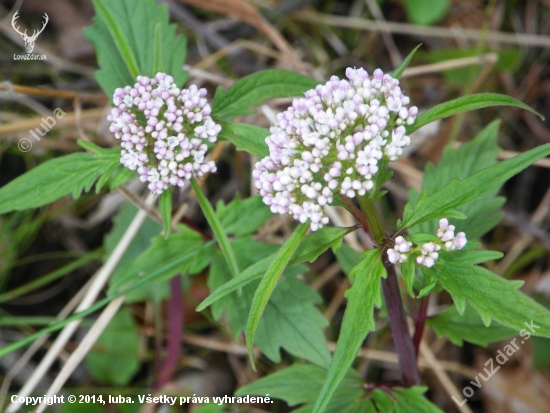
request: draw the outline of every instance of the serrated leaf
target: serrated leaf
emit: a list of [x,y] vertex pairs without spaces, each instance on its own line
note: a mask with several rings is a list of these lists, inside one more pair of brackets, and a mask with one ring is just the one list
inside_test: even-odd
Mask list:
[[8,183],[0,189],[0,215],[15,210],[22,210],[41,207],[57,200],[71,193],[76,200],[83,191],[89,191],[94,183],[114,165],[119,163],[120,154],[119,150],[106,150],[106,152],[96,154],[76,153],[48,160]]
[[[247,318],[252,300],[253,295],[259,281],[256,281],[245,284],[222,296],[218,299],[212,302],[211,310],[214,319],[219,320],[224,312],[234,337],[238,336],[242,332],[246,326]],[[232,247],[234,248],[238,265],[243,267],[250,266],[256,262],[261,261],[267,256],[276,252],[279,246],[271,244],[265,244],[253,241],[250,236],[249,237],[237,238],[231,241]],[[222,254],[216,254],[211,264],[207,283],[210,291],[216,291],[228,283],[235,280],[227,270],[227,264],[224,260]],[[197,311],[202,311],[202,307],[198,306]]]
[[292,355],[305,359],[319,366],[328,367],[331,360],[323,330],[328,325],[328,321],[314,305],[322,302],[321,297],[312,289],[294,276],[283,276],[276,286],[267,304],[255,334],[255,343],[267,357],[276,363],[281,363],[280,348],[283,348]]
[[481,197],[510,178],[523,170],[536,161],[550,154],[550,144],[546,144],[482,170],[462,180],[454,179],[441,189],[429,196],[424,191],[413,210],[410,204],[406,204],[403,221],[398,226],[402,229],[435,219],[446,217],[466,218],[458,209]]
[[260,104],[267,99],[298,96],[313,88],[321,82],[315,80],[297,73],[284,70],[272,69],[270,70],[264,70],[245,77],[237,81],[225,91],[218,89],[212,107],[212,116],[221,118],[230,119],[236,116],[254,113],[248,107]]
[[444,412],[424,397],[423,395],[429,388],[422,386],[416,386],[408,389],[400,389],[391,391],[395,401],[395,406],[394,404],[395,413],[442,413]]
[[[500,122],[494,121],[486,127],[471,141],[462,145],[456,149],[447,146],[441,159],[435,168],[431,163],[426,166],[423,180],[422,189],[430,195],[439,190],[455,178],[463,179],[487,167],[497,164],[497,157],[499,150],[497,143],[497,138]],[[479,238],[494,227],[500,220],[504,214],[497,212],[506,200],[502,197],[496,197],[500,187],[499,185],[483,196],[459,210],[468,217],[464,220],[451,219],[450,223],[456,226],[460,231],[464,231],[470,239]],[[437,220],[421,223],[408,231],[412,233],[419,231],[434,234],[437,227]],[[413,206],[421,195],[411,187],[409,194],[409,201]]]
[[381,278],[386,276],[386,272],[382,262],[380,250],[368,250],[363,255],[363,260],[352,270],[353,284],[346,294],[348,300],[336,349],[321,392],[313,410],[316,413],[320,413],[324,411],[352,363],[368,332],[375,329],[374,312],[374,307],[380,307],[382,303],[381,290]]
[[218,138],[221,139],[226,139],[234,144],[238,150],[247,152],[259,158],[265,157],[269,155],[269,149],[265,141],[266,137],[270,135],[269,130],[253,125],[241,123],[223,122],[219,122],[222,128]]
[[252,234],[266,222],[273,214],[268,207],[263,202],[261,196],[257,195],[242,200],[236,198],[226,205],[220,200],[216,206],[216,213],[222,226],[227,234],[233,234],[237,236],[243,236]]
[[416,52],[422,45],[423,44],[419,44],[419,45],[415,47],[403,61],[398,68],[397,67],[393,73],[392,72],[392,77],[396,79],[399,79],[410,63],[413,57]]
[[533,300],[518,290],[524,281],[509,281],[476,264],[485,260],[487,256],[486,251],[459,251],[449,252],[443,251],[440,255],[435,266],[431,268],[423,268],[424,272],[431,273],[451,295],[459,313],[464,313],[467,300],[479,314],[484,324],[488,327],[493,319],[505,326],[518,330],[526,328],[525,323],[532,321],[541,327],[531,334],[550,338],[550,311]]
[[254,370],[254,366],[253,345],[255,332],[266,305],[275,287],[280,276],[304,237],[309,227],[309,222],[305,222],[297,227],[289,239],[287,239],[270,264],[257,289],[254,295],[246,329],[246,341],[251,362]]
[[[326,374],[326,369],[310,365],[295,364],[291,366],[255,381],[241,388],[236,392],[236,396],[253,395],[264,395],[269,394],[271,398],[283,399],[289,406],[295,406],[301,404],[308,404],[297,411],[302,413],[311,412],[312,404],[316,399],[323,383],[323,378]],[[335,393],[331,402],[324,413],[351,413],[356,400],[360,398],[363,393],[362,387],[363,383],[355,370],[349,369],[344,378],[341,385]]]
[[465,341],[485,347],[490,343],[503,340],[517,335],[519,331],[506,327],[494,320],[489,327],[484,324],[478,313],[469,305],[467,305],[463,314],[461,315],[455,306],[451,306],[444,312],[429,318],[426,322],[426,326],[431,326],[435,331],[438,337],[444,336],[457,346],[462,346],[464,340]]
[[[327,323],[321,313],[315,308],[315,304],[320,302],[320,297],[312,290],[296,278],[296,274],[304,272],[307,268],[301,265],[285,269],[281,281],[277,285],[265,309],[264,314],[259,323],[255,338],[255,343],[265,355],[275,362],[280,362],[281,358],[279,348],[283,348],[293,355],[320,365],[327,365],[330,359],[322,329]],[[234,292],[223,297],[212,305],[212,314],[215,319],[219,319],[224,312],[234,337],[238,336],[246,327],[247,317],[251,307],[253,296],[259,282],[255,281],[243,287],[239,293]],[[232,242],[240,266],[249,265],[258,259],[270,254],[277,249],[277,245],[263,244],[248,238],[239,238]],[[208,281],[209,288],[214,289],[231,279],[222,257],[218,255],[212,264]]]
[[[324,227],[305,238],[289,262],[290,266],[305,261],[313,262],[323,252],[332,247],[334,251],[338,250],[344,236],[354,229],[352,228]],[[263,275],[275,257],[275,253],[267,257],[258,260],[247,268],[240,274],[215,290],[197,307],[197,311],[201,311],[224,296],[240,288]]]
[[[209,264],[213,252],[211,247],[205,245],[201,236],[187,227],[180,225],[177,233],[172,234],[168,239],[158,235],[152,239],[152,245],[131,262],[125,270],[110,279],[109,296],[122,289],[134,284],[142,278],[164,266],[174,262],[174,265],[167,267],[167,271],[158,274],[154,282],[162,297],[167,296],[168,286],[166,282],[176,274],[194,274],[200,272]],[[126,302],[138,302],[153,299],[151,284],[128,293]],[[181,258],[187,254],[187,259],[182,261]]]
[[492,93],[479,93],[465,96],[440,104],[423,113],[418,116],[413,124],[406,127],[407,135],[419,129],[423,126],[433,122],[436,120],[441,119],[467,111],[493,106],[513,106],[521,108],[530,112],[544,119],[540,114],[522,102],[515,99],[509,96]]
[[131,313],[127,309],[123,308],[118,311],[104,331],[100,336],[92,349],[86,357],[85,363],[90,374],[93,378],[103,384],[119,386],[126,386],[139,369],[140,363],[138,356],[139,344],[139,339],[138,328]]
[[[162,58],[166,72],[174,77],[175,83],[182,87],[187,77],[187,73],[182,68],[186,54],[186,41],[184,36],[176,34],[176,25],[169,24],[169,15],[166,5],[159,5],[153,0],[144,0],[137,2],[130,0],[120,0],[107,3],[102,0],[94,0],[96,15],[93,20],[93,25],[84,29],[85,36],[92,43],[95,48],[100,69],[95,75],[97,81],[107,95],[111,98],[116,88],[134,84],[136,74],[151,76],[155,75],[155,58]],[[162,47],[159,51],[159,40]]]

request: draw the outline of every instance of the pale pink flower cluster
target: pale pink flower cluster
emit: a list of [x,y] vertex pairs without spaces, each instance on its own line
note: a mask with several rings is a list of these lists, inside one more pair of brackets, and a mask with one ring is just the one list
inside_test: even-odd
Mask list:
[[253,176],[264,202],[274,213],[291,215],[302,223],[310,219],[310,227],[314,231],[328,223],[328,217],[324,214],[323,207],[332,202],[335,195],[340,194],[352,198],[357,195],[361,196],[374,187],[374,176],[378,171],[378,164],[383,157],[395,161],[410,142],[405,126],[413,123],[418,112],[416,107],[406,107],[411,101],[402,91],[397,80],[377,69],[371,78],[364,69],[347,68],[346,73],[347,81],[334,76],[326,83],[306,92],[304,98],[295,99],[286,111],[277,115],[277,122],[270,130],[272,134],[265,139],[271,153],[256,164]]
[[192,85],[187,89],[179,89],[171,76],[163,73],[158,73],[152,78],[138,75],[135,85],[116,89],[113,98],[114,107],[107,119],[111,122],[110,130],[121,143],[121,163],[132,170],[137,170],[141,180],[149,183],[148,187],[153,192],[160,194],[171,186],[183,186],[186,180],[216,171],[216,167],[214,161],[206,161],[207,142],[215,142],[221,129],[210,117],[211,108],[206,99],[206,90]]
[[414,248],[412,243],[401,236],[396,237],[394,248],[389,248],[387,251],[389,261],[394,264],[406,262],[410,257],[416,257],[416,262],[429,268],[435,265],[435,263],[439,256],[439,252],[442,248],[449,251],[454,250],[460,250],[466,245],[467,241],[465,233],[461,232],[455,235],[455,227],[449,224],[448,219],[444,218],[439,220],[439,227],[436,232],[438,238],[437,241],[425,243],[421,246]]

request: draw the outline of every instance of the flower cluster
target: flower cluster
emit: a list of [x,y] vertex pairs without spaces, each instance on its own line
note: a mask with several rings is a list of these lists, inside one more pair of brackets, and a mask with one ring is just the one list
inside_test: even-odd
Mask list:
[[432,267],[439,256],[438,252],[442,248],[445,250],[460,250],[466,245],[467,241],[465,233],[461,232],[455,235],[455,227],[449,224],[448,219],[444,218],[439,221],[439,227],[436,232],[437,240],[433,242],[428,242],[417,248],[413,248],[412,242],[406,241],[404,237],[400,236],[396,237],[394,248],[389,248],[387,251],[389,261],[394,264],[406,262],[411,256],[416,256],[416,262],[427,267]]
[[405,126],[413,123],[418,112],[415,106],[408,108],[409,98],[403,94],[398,81],[379,69],[375,70],[371,78],[364,69],[347,68],[346,73],[347,81],[334,76],[326,83],[306,92],[304,98],[295,99],[286,111],[277,115],[277,123],[270,129],[271,135],[265,139],[271,153],[256,164],[253,176],[264,201],[274,213],[289,214],[302,223],[311,220],[310,229],[315,230],[328,223],[328,217],[324,216],[323,207],[333,201],[333,196],[340,194],[351,198],[363,195],[374,187],[373,177],[378,171],[380,159],[396,160],[402,153],[404,147],[410,145],[410,139],[406,134]]
[[185,181],[193,177],[199,177],[209,172],[216,172],[216,167],[213,161],[205,162],[207,148],[206,141],[215,142],[221,129],[210,117],[211,109],[206,99],[206,89],[198,89],[194,84],[187,89],[179,89],[171,76],[158,72],[153,78],[138,76],[134,87],[116,88],[113,98],[114,107],[107,119],[111,122],[110,130],[121,143],[121,163],[132,170],[137,170],[142,181],[149,182],[148,186],[151,191],[159,194],[171,186],[183,186]]

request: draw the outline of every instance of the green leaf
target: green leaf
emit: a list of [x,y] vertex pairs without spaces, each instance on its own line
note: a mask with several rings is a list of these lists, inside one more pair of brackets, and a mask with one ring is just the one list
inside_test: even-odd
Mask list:
[[236,198],[227,205],[220,201],[216,204],[216,213],[222,226],[227,234],[233,234],[237,236],[243,236],[252,234],[266,222],[273,215],[268,207],[262,202],[262,197],[258,195],[250,197],[244,200]]
[[[471,141],[462,145],[456,149],[449,147],[445,149],[443,156],[436,167],[431,164],[426,165],[422,189],[430,195],[439,190],[455,178],[463,179],[485,168],[497,164],[497,157],[499,150],[497,143],[497,138],[500,122],[495,120],[485,128]],[[477,200],[458,210],[468,217],[464,220],[451,219],[450,223],[466,233],[470,239],[479,238],[494,227],[501,219],[503,214],[497,212],[505,201],[504,197],[496,197],[501,185],[497,185],[496,187]],[[434,234],[438,225],[436,220],[420,224],[410,229],[408,233],[424,232]],[[415,204],[421,195],[411,187],[409,194],[409,201],[411,205]]]
[[407,389],[392,390],[392,395],[395,399],[395,413],[443,413],[443,411],[426,399],[423,395],[429,388],[422,386],[417,386]]
[[[505,326],[518,330],[526,329],[526,323],[532,321],[540,327],[531,334],[544,337],[550,337],[550,311],[519,291],[518,289],[524,281],[508,281],[480,266],[474,265],[489,259],[491,252],[485,251],[462,251],[449,252],[442,251],[434,267],[422,270],[432,274],[451,295],[459,313],[464,314],[467,299],[479,314],[484,324],[489,327],[492,318]],[[493,253],[498,257],[502,254]]]
[[[125,253],[121,257],[110,278],[110,284],[114,283],[117,278],[129,268],[140,255],[150,247],[152,238],[158,236],[162,229],[161,225],[154,221],[150,217],[146,217],[136,234],[128,246]],[[120,209],[113,219],[113,226],[110,232],[104,238],[103,244],[105,252],[102,262],[106,262],[120,241],[139,209],[130,202],[126,202]],[[148,292],[149,286],[145,287]]]
[[281,363],[281,358],[279,348],[283,348],[289,353],[323,367],[328,368],[331,358],[323,330],[329,323],[315,305],[322,303],[321,297],[312,289],[294,276],[283,276],[277,284],[267,304],[264,312],[256,330],[254,342],[266,356],[276,363]]
[[82,191],[88,191],[100,176],[106,173],[115,165],[119,163],[120,154],[119,150],[107,150],[99,154],[76,153],[49,160],[32,169],[0,188],[0,215],[15,210],[22,210],[41,207],[57,200],[71,193],[75,199],[79,197]]
[[370,399],[359,399],[356,403],[356,405],[348,412],[351,413],[377,413],[376,409],[374,405]]
[[164,61],[162,39],[162,26],[160,22],[155,25],[154,38],[153,65],[151,73],[165,72],[164,66]]
[[[314,305],[321,302],[320,296],[295,277],[308,269],[299,265],[286,269],[272,294],[258,325],[254,342],[268,358],[277,363],[281,361],[279,348],[283,348],[292,355],[306,359],[316,364],[326,366],[331,361],[322,329],[327,325],[327,321]],[[255,281],[244,286],[239,293],[235,292],[227,295],[213,304],[212,314],[218,321],[224,313],[234,337],[237,337],[246,326],[248,314],[252,304],[252,300],[259,281]],[[232,242],[239,266],[246,266],[276,250],[278,246],[256,242],[249,237],[237,239]],[[208,285],[210,289],[214,289],[231,279],[222,256],[218,255],[211,264]]]
[[320,413],[324,411],[352,363],[368,332],[375,329],[374,312],[374,307],[380,307],[382,303],[381,291],[381,278],[386,276],[386,272],[382,262],[380,250],[368,250],[363,255],[363,260],[351,271],[354,278],[352,286],[345,294],[348,300],[336,349],[321,392],[313,410],[316,413]]
[[355,250],[346,244],[342,244],[339,250],[335,254],[343,272],[349,277],[354,267],[360,263],[361,259],[361,253]]
[[454,179],[441,189],[429,196],[424,191],[413,210],[410,204],[406,204],[403,221],[398,224],[400,230],[409,227],[431,220],[444,217],[465,218],[464,214],[456,209],[466,205],[479,198],[521,171],[536,161],[550,154],[550,143],[533,149],[480,171],[462,180]]
[[383,391],[379,389],[374,389],[371,396],[374,400],[378,411],[381,413],[394,413],[394,403],[392,399]]
[[96,12],[105,22],[108,30],[122,59],[131,75],[135,79],[140,74],[136,60],[121,28],[107,6],[100,0],[93,0]]
[[450,0],[439,0],[435,1],[431,0],[405,0],[405,10],[410,21],[415,24],[422,25],[431,25],[442,19],[447,13],[450,7]]
[[138,357],[139,343],[139,339],[138,328],[131,313],[126,309],[122,307],[113,318],[102,334],[101,334],[93,348],[88,354],[85,360],[87,368],[93,378],[103,384],[107,385],[124,386],[128,385],[132,378],[138,371],[140,364]]
[[306,92],[307,90],[315,88],[320,82],[300,74],[284,70],[272,69],[258,72],[245,77],[237,81],[225,91],[218,89],[212,107],[212,116],[227,119],[235,118],[235,116],[253,113],[248,107],[260,104],[267,99],[297,96]]
[[[332,247],[334,251],[337,251],[341,244],[343,237],[354,228],[323,227],[323,228],[306,237],[291,259],[288,265],[293,265],[307,260],[312,263],[323,252]],[[262,276],[267,270],[271,263],[275,259],[275,253],[268,257],[258,260],[247,268],[237,277],[232,279],[218,288],[197,307],[197,311],[201,311],[224,296],[242,287],[252,281]]]
[[166,240],[171,232],[172,205],[172,189],[163,192],[160,198],[159,202],[159,206],[163,222],[163,226],[164,236]]
[[525,104],[509,96],[492,93],[479,93],[465,96],[440,104],[423,113],[418,116],[413,124],[407,127],[407,134],[410,134],[425,125],[433,122],[436,120],[445,118],[459,113],[491,106],[513,106],[521,108],[530,112],[538,116],[544,120],[544,117]]
[[246,329],[246,340],[249,354],[253,369],[255,369],[254,365],[253,346],[255,332],[263,312],[280,276],[309,228],[309,223],[305,222],[297,227],[289,239],[287,239],[270,264],[254,295]]
[[266,137],[270,135],[270,133],[267,129],[248,124],[227,122],[222,121],[218,123],[223,127],[219,135],[219,139],[226,139],[234,144],[238,150],[247,152],[259,158],[265,157],[269,155],[269,149],[265,141]]
[[[259,280],[242,285],[239,291],[235,290],[221,297],[213,303],[211,308],[214,319],[219,320],[225,311],[227,321],[230,326],[234,337],[236,337],[245,329],[253,296],[259,282]],[[270,255],[275,254],[280,245],[266,244],[255,241],[250,237],[236,238],[231,243],[235,251],[238,265],[242,267],[248,267]],[[208,286],[211,292],[232,281],[235,280],[227,270],[227,264],[221,254],[217,254],[212,262],[208,279]],[[287,268],[283,274],[287,275],[296,273],[291,268]]]
[[238,268],[234,253],[231,247],[227,236],[212,207],[194,178],[190,180],[200,206],[216,238],[224,256],[228,264],[233,277],[237,277],[240,272]]
[[406,283],[408,292],[411,297],[415,298],[413,291],[413,286],[415,278],[415,260],[409,259],[400,265],[401,273]]
[[399,67],[392,73],[392,77],[396,79],[399,79],[410,63],[413,57],[416,52],[422,45],[423,44],[419,44],[419,45],[415,47],[403,61]]
[[137,75],[153,76],[157,73],[153,70],[159,66],[158,58],[163,58],[165,71],[174,77],[175,83],[182,87],[187,77],[187,73],[182,68],[186,54],[186,41],[184,36],[176,34],[176,25],[169,24],[169,14],[166,5],[159,5],[153,0],[144,0],[137,2],[130,0],[120,0],[108,3],[103,0],[94,0],[96,15],[93,20],[93,25],[84,29],[85,36],[92,43],[95,48],[100,69],[95,75],[97,81],[106,94],[111,98],[116,88],[134,84]]
[[[326,374],[326,369],[311,365],[294,364],[290,367],[283,369],[268,376],[255,381],[241,388],[236,392],[235,396],[254,395],[260,395],[264,396],[268,393],[270,397],[283,400],[290,406],[308,403],[302,409],[294,410],[302,413],[311,412],[312,404],[316,399],[323,383],[323,378]],[[363,395],[362,385],[364,384],[355,370],[349,369],[345,374],[342,382],[324,413],[351,413],[357,400]],[[364,409],[361,413],[365,413]]]
[[[168,264],[173,263],[165,272],[158,273],[154,281],[156,286],[147,285],[140,289],[129,293],[126,302],[135,302],[153,299],[152,292],[155,288],[160,293],[162,299],[168,295],[168,280],[177,274],[195,274],[203,270],[210,262],[212,255],[212,248],[205,246],[202,236],[181,224],[178,228],[179,232],[173,234],[167,239],[161,236],[153,237],[151,246],[131,262],[124,271],[111,278],[110,282],[109,295],[137,282],[141,279]],[[188,258],[182,262],[181,258],[188,252]]]
[[463,340],[475,344],[485,347],[490,343],[500,341],[518,335],[517,330],[506,327],[495,321],[488,327],[484,324],[479,315],[469,304],[462,315],[460,314],[455,306],[451,306],[444,312],[429,318],[426,323],[427,326],[431,326],[439,337],[445,336],[454,344],[458,346],[462,346]]

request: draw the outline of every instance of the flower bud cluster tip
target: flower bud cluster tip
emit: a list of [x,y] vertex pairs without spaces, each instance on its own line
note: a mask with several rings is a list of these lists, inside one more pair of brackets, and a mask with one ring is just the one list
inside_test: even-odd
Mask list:
[[303,98],[294,99],[291,107],[277,115],[277,123],[270,129],[271,135],[265,139],[271,153],[256,164],[253,176],[264,202],[274,213],[289,214],[302,223],[310,219],[310,228],[315,231],[329,222],[322,207],[333,202],[333,198],[339,194],[352,198],[364,195],[374,187],[374,176],[378,173],[380,161],[385,158],[391,161],[396,160],[411,142],[404,126],[413,124],[418,111],[416,107],[406,107],[411,101],[402,91],[397,80],[377,69],[371,77],[364,69],[347,68],[345,80],[334,76],[326,83],[306,92]]
[[187,89],[179,89],[171,76],[163,73],[158,73],[152,78],[138,75],[135,85],[116,89],[113,98],[114,107],[107,119],[111,122],[110,130],[121,143],[121,163],[132,170],[136,170],[143,182],[149,182],[148,186],[151,191],[159,194],[173,185],[182,187],[186,180],[217,170],[214,161],[206,161],[207,142],[215,142],[221,129],[211,118],[211,108],[206,99],[206,89],[192,85]]
[[396,237],[394,248],[389,248],[387,251],[389,261],[394,264],[406,262],[410,257],[415,258],[416,262],[429,268],[435,265],[435,263],[439,256],[439,252],[442,248],[448,251],[461,249],[466,245],[467,241],[465,233],[461,232],[455,235],[455,226],[449,224],[448,219],[444,218],[439,220],[439,227],[436,232],[437,240],[433,242],[427,242],[417,248],[413,248],[413,243],[407,240],[402,236]]

